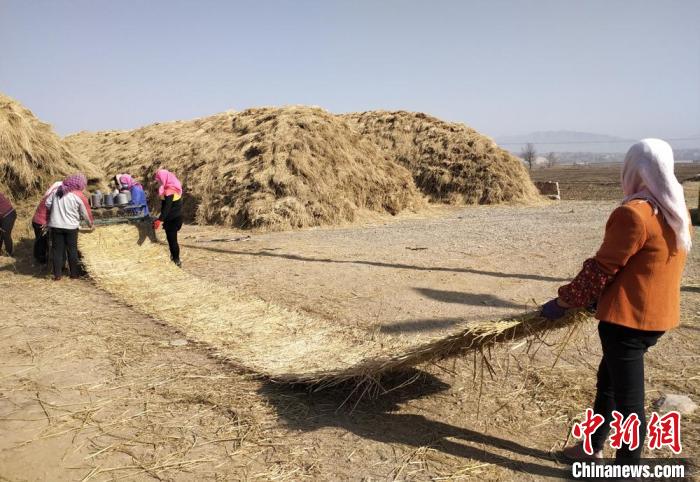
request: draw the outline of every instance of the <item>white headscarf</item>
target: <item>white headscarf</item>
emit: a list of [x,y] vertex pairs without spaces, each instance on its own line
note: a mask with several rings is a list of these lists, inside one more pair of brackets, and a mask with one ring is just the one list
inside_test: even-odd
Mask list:
[[642,140],[631,147],[626,154],[622,171],[622,188],[625,196],[623,203],[635,199],[645,199],[651,202],[655,209],[660,210],[666,221],[675,233],[677,248],[688,252],[692,245],[689,225],[690,221],[682,186],[677,180],[674,173],[674,160],[672,148],[667,142],[659,139],[650,138]]

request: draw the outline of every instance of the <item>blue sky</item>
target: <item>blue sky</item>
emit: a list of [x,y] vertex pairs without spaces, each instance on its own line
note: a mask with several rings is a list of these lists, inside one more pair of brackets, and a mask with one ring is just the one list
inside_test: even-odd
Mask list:
[[0,0],[0,91],[21,101],[62,135],[81,130],[127,129],[159,121],[189,118],[261,105],[315,104],[336,112],[381,109],[422,110],[442,118],[466,123],[494,137],[543,130],[578,130],[635,138],[648,136],[679,137],[700,135],[700,1],[525,1],[400,1],[392,0],[200,1]]

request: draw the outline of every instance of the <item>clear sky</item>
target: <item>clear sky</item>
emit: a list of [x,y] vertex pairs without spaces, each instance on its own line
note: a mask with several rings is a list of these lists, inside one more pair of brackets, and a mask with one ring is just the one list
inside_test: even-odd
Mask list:
[[81,130],[127,129],[159,121],[191,118],[228,110],[264,105],[315,104],[334,112],[380,109],[421,110],[445,119],[464,122],[493,137],[542,130],[577,130],[636,138],[648,136],[679,137],[700,135],[700,1],[591,0],[587,1],[349,0],[167,1],[157,0],[0,0],[0,90],[25,104],[62,135]]

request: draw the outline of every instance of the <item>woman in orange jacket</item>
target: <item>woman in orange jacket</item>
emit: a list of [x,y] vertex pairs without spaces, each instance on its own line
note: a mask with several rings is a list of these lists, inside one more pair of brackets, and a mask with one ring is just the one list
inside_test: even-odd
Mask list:
[[542,315],[553,320],[563,316],[568,308],[597,305],[596,315],[603,356],[598,369],[594,412],[603,416],[605,421],[591,437],[593,453],[587,453],[581,444],[565,449],[563,454],[570,459],[601,458],[603,446],[608,434],[613,410],[620,412],[624,419],[635,413],[639,420],[638,436],[639,446],[633,451],[625,443],[615,454],[618,461],[640,459],[646,433],[646,422],[644,410],[644,354],[665,332],[679,325],[680,305],[680,282],[688,251],[691,247],[691,226],[683,191],[674,174],[673,152],[669,144],[659,139],[645,139],[629,148],[622,170],[623,203],[611,215],[607,223],[603,242],[595,257],[586,260],[581,271],[572,282],[559,288],[557,297],[543,306]]

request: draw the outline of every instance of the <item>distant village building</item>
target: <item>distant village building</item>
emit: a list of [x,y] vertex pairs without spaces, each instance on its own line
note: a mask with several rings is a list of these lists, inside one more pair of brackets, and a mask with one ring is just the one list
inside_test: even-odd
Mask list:
[[[534,160],[532,167],[535,168],[542,168],[547,167],[548,163],[547,157],[539,156]],[[527,164],[523,158],[519,156],[515,156],[522,162],[527,166]]]
[[533,164],[533,167],[547,167],[548,163],[548,161],[546,157],[541,156],[537,156]]

